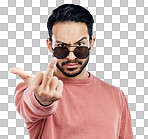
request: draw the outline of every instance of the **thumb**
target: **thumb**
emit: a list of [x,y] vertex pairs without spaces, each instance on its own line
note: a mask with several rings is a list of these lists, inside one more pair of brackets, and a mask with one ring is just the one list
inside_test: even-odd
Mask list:
[[14,74],[17,74],[18,75],[24,80],[27,78],[33,77],[33,75],[26,73],[23,69],[16,67],[12,67],[14,68],[10,68],[9,71],[10,72]]

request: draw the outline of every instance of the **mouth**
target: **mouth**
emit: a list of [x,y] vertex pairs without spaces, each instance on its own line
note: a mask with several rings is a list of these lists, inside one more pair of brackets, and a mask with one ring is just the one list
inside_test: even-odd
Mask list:
[[70,67],[70,69],[73,68],[78,68],[79,64],[75,63],[77,64],[73,63],[68,63],[70,64],[65,64],[64,66],[69,69]]

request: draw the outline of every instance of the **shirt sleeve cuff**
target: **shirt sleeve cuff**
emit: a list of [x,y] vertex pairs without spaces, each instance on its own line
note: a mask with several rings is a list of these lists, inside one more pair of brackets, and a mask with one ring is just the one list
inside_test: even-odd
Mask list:
[[24,95],[24,100],[29,107],[32,111],[33,112],[37,114],[38,115],[43,116],[47,116],[53,114],[55,112],[58,105],[58,101],[55,101],[51,104],[47,106],[44,106],[40,104],[37,100],[34,95],[34,91],[33,93],[32,91],[29,87],[25,90]]

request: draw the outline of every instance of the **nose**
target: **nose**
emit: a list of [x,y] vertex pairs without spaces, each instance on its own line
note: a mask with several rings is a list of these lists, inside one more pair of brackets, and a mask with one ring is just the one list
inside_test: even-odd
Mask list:
[[71,50],[69,47],[69,55],[66,57],[70,60],[73,60],[77,57],[75,56],[73,50],[74,52],[75,47],[72,48],[71,46]]

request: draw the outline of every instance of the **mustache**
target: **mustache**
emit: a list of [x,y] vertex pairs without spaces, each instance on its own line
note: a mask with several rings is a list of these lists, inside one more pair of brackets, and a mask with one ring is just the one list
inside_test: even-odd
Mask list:
[[62,63],[62,67],[63,66],[66,64],[73,63],[77,64],[81,64],[82,66],[82,62],[80,61],[75,60],[71,61],[66,61]]

